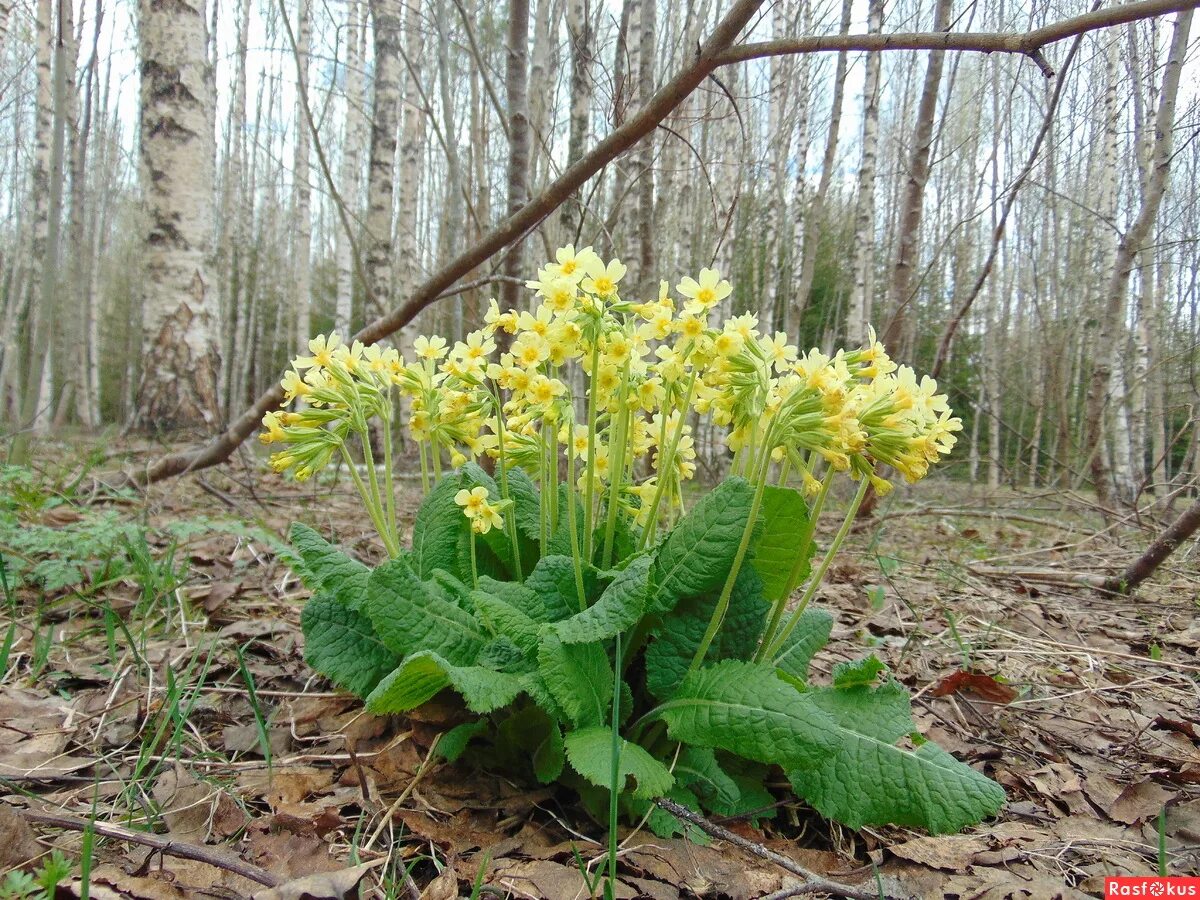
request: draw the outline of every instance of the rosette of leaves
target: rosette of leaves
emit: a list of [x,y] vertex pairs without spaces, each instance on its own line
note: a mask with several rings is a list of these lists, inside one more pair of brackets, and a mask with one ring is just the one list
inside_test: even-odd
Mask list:
[[[921,827],[935,833],[954,832],[996,813],[1005,800],[1000,786],[918,735],[906,692],[875,657],[836,667],[828,684],[809,681],[809,662],[830,637],[831,615],[808,608],[775,659],[754,661],[772,601],[785,597],[807,576],[807,559],[797,566],[795,535],[807,520],[802,495],[788,488],[767,488],[751,547],[753,555],[737,576],[723,620],[703,660],[695,660],[747,523],[754,491],[744,479],[730,478],[703,497],[653,548],[639,553],[634,525],[622,521],[617,545],[630,552],[610,569],[583,562],[584,603],[580,601],[569,532],[551,535],[540,552],[540,501],[534,483],[517,468],[508,473],[521,559],[517,566],[510,537],[500,528],[480,537],[476,548],[478,588],[471,586],[469,523],[452,500],[458,489],[482,485],[500,494],[491,477],[473,463],[446,476],[426,497],[416,517],[411,548],[373,570],[346,555],[304,525],[292,526],[291,542],[302,562],[299,574],[314,592],[302,615],[308,664],[337,685],[364,698],[367,710],[380,715],[415,709],[445,690],[460,695],[469,719],[443,736],[440,750],[452,760],[475,751],[488,765],[522,769],[542,783],[560,782],[576,790],[590,811],[603,819],[615,770],[622,811],[664,835],[685,832],[683,824],[651,803],[667,796],[691,809],[720,816],[769,817],[776,799],[763,785],[779,769],[799,796],[825,816],[852,827],[893,824]],[[619,738],[611,738],[616,697]]]

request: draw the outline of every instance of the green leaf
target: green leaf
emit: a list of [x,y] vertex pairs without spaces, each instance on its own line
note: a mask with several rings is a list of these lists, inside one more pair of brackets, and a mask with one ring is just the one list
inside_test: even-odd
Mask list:
[[412,535],[412,569],[422,578],[431,578],[434,569],[443,569],[465,583],[471,580],[469,552],[469,524],[461,509],[453,500],[462,485],[461,475],[456,471],[445,475],[431,490],[417,512]]
[[541,599],[530,589],[520,582],[497,580],[487,576],[480,576],[478,584],[479,590],[492,595],[523,612],[528,616],[538,621],[544,621],[545,610]]
[[308,587],[315,592],[325,592],[353,610],[359,610],[365,600],[367,580],[370,574],[370,568],[339,550],[323,538],[314,530],[300,523],[293,523],[289,533],[289,540],[300,556],[309,577],[303,579]]
[[379,637],[385,645],[401,656],[424,650],[433,651],[456,665],[464,665],[474,662],[487,638],[472,615],[455,604],[434,596],[414,573],[406,560],[402,558],[383,564],[373,572],[368,583],[367,611]]
[[549,719],[545,737],[537,746],[533,754],[533,764],[535,776],[541,784],[548,784],[554,782],[561,776],[565,761],[565,749],[561,729],[557,721]]
[[[525,581],[524,586],[535,594],[540,600],[540,615],[533,615],[533,611],[525,610],[534,618],[542,622],[553,622],[566,619],[580,612],[573,560],[568,556],[547,555],[541,559]],[[596,589],[596,575],[593,567],[585,566],[583,573],[585,598],[591,599]]]
[[[612,763],[612,733],[606,725],[570,731],[565,738],[566,756],[573,768],[588,781],[600,787],[611,789]],[[628,788],[628,778],[632,776],[637,783],[632,793],[635,798],[648,799],[661,796],[675,783],[670,770],[639,745],[620,738],[619,761],[619,792],[624,793]]]
[[667,612],[682,598],[701,595],[717,587],[729,573],[743,534],[753,501],[753,490],[746,480],[736,477],[727,479],[706,495],[676,524],[658,550],[652,575],[656,590],[648,605],[648,610],[657,613]]
[[525,674],[531,672],[537,665],[509,637],[501,635],[491,640],[484,646],[475,662],[476,665],[502,672],[510,672],[516,674]]
[[895,744],[914,730],[909,698],[902,686],[893,680],[873,688],[864,679],[869,671],[872,681],[878,672],[868,659],[867,665],[853,664],[842,670],[843,684],[807,693],[833,722],[835,745],[825,756],[788,772],[795,791],[824,815],[852,828],[888,824],[922,827],[935,834],[955,832],[998,812],[1006,799],[1002,787],[928,741],[911,751]]
[[313,597],[304,608],[301,621],[305,642],[305,661],[335,684],[361,697],[369,693],[399,662],[399,657],[386,647],[376,634],[371,622],[365,614],[347,606],[332,596],[321,593]]
[[802,614],[774,662],[776,668],[802,683],[807,683],[809,666],[813,657],[829,640],[834,618],[824,610],[809,607]]
[[699,796],[707,802],[717,802],[728,808],[736,804],[741,796],[737,783],[721,767],[717,760],[715,752],[709,748],[687,746],[682,749],[673,770],[677,781],[682,785],[693,788]]
[[792,768],[814,763],[833,748],[832,721],[811,699],[777,677],[772,667],[735,660],[727,660],[695,671],[686,676],[673,698],[656,709],[667,723],[670,736],[675,740],[699,746],[720,748],[748,759]]
[[868,687],[876,683],[879,675],[886,671],[886,667],[875,654],[871,655],[861,660],[846,662],[836,665],[832,673],[833,681],[833,687],[845,689],[864,687]]
[[475,737],[487,731],[489,720],[482,718],[458,725],[441,735],[437,745],[437,753],[451,763],[456,762],[466,750],[470,741]]
[[573,725],[580,728],[599,725],[607,719],[612,693],[614,675],[607,655],[600,644],[565,644],[552,632],[543,635],[538,653],[540,674],[546,687]]
[[374,714],[398,713],[413,709],[425,703],[446,687],[452,687],[462,695],[469,709],[477,713],[488,713],[511,703],[522,690],[522,676],[503,673],[477,666],[456,666],[435,653],[424,651],[408,657],[373,690],[366,700],[367,710]]
[[582,612],[553,626],[555,632],[563,643],[571,644],[605,640],[627,630],[640,620],[644,612],[649,584],[649,575],[653,557],[645,554],[632,560],[624,570],[620,571],[594,604]]
[[534,483],[522,468],[509,466],[506,471],[509,493],[513,503],[510,513],[515,516],[515,522],[520,533],[531,541],[540,541],[540,531],[541,513],[539,492]]
[[525,653],[531,654],[535,652],[539,642],[539,624],[519,609],[491,594],[480,590],[471,592],[471,599],[479,618],[495,635],[508,637]]
[[772,601],[784,599],[807,578],[810,568],[809,564],[814,548],[810,540],[806,558],[794,578],[792,573],[797,561],[798,552],[809,522],[808,507],[801,492],[790,488],[767,486],[764,491],[760,508],[763,525],[752,564],[763,579],[765,597]]
[[[716,607],[719,590],[702,597],[685,599],[664,617],[645,653],[647,689],[658,699],[668,699],[679,685],[689,667]],[[762,632],[769,604],[761,597],[761,580],[752,567],[744,566],[735,582],[725,619],[706,655],[706,663],[726,658],[750,658]]]

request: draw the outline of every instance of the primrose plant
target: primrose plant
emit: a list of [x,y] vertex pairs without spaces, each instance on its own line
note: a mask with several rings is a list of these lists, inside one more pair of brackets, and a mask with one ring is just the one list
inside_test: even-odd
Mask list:
[[[783,772],[796,794],[819,812],[852,827],[893,823],[953,832],[997,812],[1005,797],[999,786],[918,734],[906,692],[874,657],[836,667],[828,684],[809,680],[809,661],[830,637],[832,617],[811,604],[870,484],[885,494],[884,464],[914,482],[953,447],[960,425],[930,379],[892,362],[872,334],[868,346],[828,356],[814,350],[800,356],[782,334],[760,335],[754,315],[713,321],[731,286],[710,268],[643,303],[621,297],[623,265],[568,246],[528,284],[538,297],[533,311],[501,311],[493,299],[483,328],[451,346],[439,336],[417,338],[412,361],[389,349],[317,336],[282,383],[297,411],[268,412],[262,441],[283,447],[271,456],[273,469],[307,479],[340,452],[390,560],[371,571],[300,524],[291,530],[301,575],[315,592],[302,617],[308,663],[380,714],[412,711],[446,689],[458,692],[472,717],[442,738],[447,756],[483,751],[486,762],[571,787],[599,819],[619,813],[667,835],[684,825],[652,803],[666,796],[698,812],[763,817],[777,800],[765,787]],[[416,516],[410,549],[402,546],[394,499],[392,431],[402,416],[418,450],[425,497]],[[732,452],[731,474],[707,493],[683,492],[696,470],[692,422],[706,420]],[[844,519],[813,570],[814,529],[840,474],[858,485]]]

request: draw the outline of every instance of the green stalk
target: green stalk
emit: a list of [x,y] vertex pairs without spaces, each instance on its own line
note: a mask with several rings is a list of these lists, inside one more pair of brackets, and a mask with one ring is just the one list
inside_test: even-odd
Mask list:
[[[688,674],[698,668],[703,661],[723,621],[728,608],[734,584],[747,554],[759,511],[767,480],[767,473],[770,462],[770,439],[764,441],[763,457],[757,467],[755,493],[745,527],[728,576],[703,638],[689,666]],[[772,429],[768,424],[768,439]]]
[[[511,500],[507,474],[507,462],[505,452],[505,434],[503,422],[503,411],[498,389],[493,384],[491,392],[496,404],[496,413],[498,448],[498,465],[500,480],[501,496],[503,500]],[[506,530],[509,536],[516,571],[517,581],[523,582],[523,573],[520,554],[515,512],[506,517]]]
[[384,523],[378,502],[374,499],[358,473],[355,463],[343,445],[341,451],[345,459],[349,471],[366,509],[383,542],[390,558],[395,559],[400,555],[399,547],[395,544],[393,535],[390,535]]
[[476,535],[473,522],[469,532],[470,536],[470,556],[472,580],[472,585],[474,589],[478,589],[478,579],[476,549]]
[[602,561],[603,568],[608,568],[612,562],[612,552],[621,486],[624,479],[625,461],[629,415],[628,404],[629,368],[628,361],[623,368],[621,390],[619,395],[615,436],[610,442],[610,482],[608,494],[608,505]]
[[435,437],[431,434],[430,441],[435,480],[440,482],[442,476],[441,465],[441,448]]
[[851,529],[854,519],[870,485],[869,479],[864,475],[861,480],[858,490],[835,537],[816,572],[805,591],[797,607],[789,618],[783,630],[768,648],[763,658],[773,658],[779,651],[799,622],[800,617],[815,594],[839,549]]
[[419,452],[423,493],[428,494],[430,490],[428,462],[426,452],[425,441],[417,441]]
[[[619,718],[621,678],[618,676],[614,678],[612,704],[609,819],[608,828],[608,849],[609,881],[605,895],[615,896],[618,844],[617,835],[620,765],[621,738],[619,732]],[[615,659],[619,661],[621,657],[621,636],[619,632],[615,637]]]
[[568,524],[576,588],[581,612],[587,608],[586,593],[582,573],[582,561],[580,555],[579,538],[577,528],[577,515],[575,499],[574,420],[573,410],[568,425],[571,439],[568,444],[567,461],[567,476],[570,489],[567,493],[568,509]]
[[[697,376],[697,372],[693,370],[682,403],[679,408],[679,420],[671,438],[670,445],[664,454],[661,441],[657,481],[647,520],[647,526],[643,531],[639,549],[643,549],[647,546],[652,528],[656,528],[659,508],[667,479],[665,473],[674,471],[675,456],[686,422],[686,417]],[[664,428],[667,415],[663,412]]]
[[[821,488],[814,502],[805,531],[799,544],[796,559],[788,579],[788,584],[795,584],[812,543],[813,536],[834,476],[834,470],[830,466],[821,484]],[[755,661],[761,661],[774,638],[789,598],[785,596],[774,603],[770,619],[755,656]]]
[[398,533],[395,506],[395,488],[393,470],[393,451],[391,430],[392,426],[392,420],[390,415],[391,395],[389,389],[387,397],[388,416],[384,417],[384,459],[386,486],[386,503],[387,519],[390,532],[394,535]]
[[594,484],[597,414],[597,387],[596,382],[599,357],[599,335],[597,322],[597,333],[593,342],[588,403],[588,450],[586,470],[585,503],[584,557],[590,561],[593,557],[594,499]]

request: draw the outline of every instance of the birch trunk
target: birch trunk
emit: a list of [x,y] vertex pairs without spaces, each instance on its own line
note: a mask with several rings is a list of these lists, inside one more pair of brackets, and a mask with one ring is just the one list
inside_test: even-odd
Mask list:
[[147,229],[144,240],[145,276],[143,334],[143,364],[133,421],[135,428],[161,431],[180,427],[210,427],[216,423],[219,354],[216,330],[217,298],[207,264],[213,229],[213,135],[209,128],[213,78],[206,55],[207,29],[202,0],[138,0],[141,71],[141,183],[147,209]]
[[[361,153],[363,131],[361,107],[363,94],[362,88],[363,44],[366,29],[361,25],[361,0],[347,0],[345,83],[345,115],[339,177],[339,190],[348,209],[350,222],[357,223],[360,207]],[[334,328],[344,336],[352,331],[354,274],[353,242],[344,227],[337,229],[336,250],[337,271]]]
[[[528,41],[529,35],[529,0],[510,0],[506,58],[506,92],[509,120],[509,157],[507,171],[507,214],[511,215],[527,202],[529,194],[530,132],[528,87],[529,83]],[[524,240],[522,235],[509,247],[503,266],[504,275],[518,279],[523,274]],[[519,283],[507,281],[502,286],[502,308],[516,308],[520,297]]]
[[[425,114],[422,109],[420,78],[423,40],[420,27],[422,0],[409,0],[406,6],[405,39],[407,71],[402,119],[402,134],[400,150],[400,166],[398,240],[397,278],[402,291],[409,291],[422,274],[420,249],[418,239],[418,205],[421,165],[425,136]],[[401,350],[405,350],[413,338],[414,325],[401,330],[398,340]]]
[[[593,31],[588,0],[568,0],[567,23],[571,56],[569,126],[567,168],[572,167],[583,155],[588,141],[592,93]],[[582,226],[583,216],[581,194],[577,190],[562,206],[560,220],[568,243],[574,243]]]
[[[879,85],[882,54],[874,52],[866,55],[863,104],[862,153],[856,201],[856,218],[853,267],[854,283],[850,297],[843,336],[846,347],[855,346],[866,340],[871,322],[874,273],[875,184],[878,146],[879,106]],[[868,31],[873,34],[881,33],[883,18],[883,0],[869,0]]]
[[1163,79],[1155,121],[1155,132],[1150,166],[1138,215],[1120,240],[1114,265],[1109,278],[1086,396],[1086,429],[1083,448],[1091,455],[1090,472],[1100,505],[1107,510],[1112,502],[1111,477],[1103,454],[1105,407],[1111,386],[1119,342],[1116,338],[1118,330],[1123,328],[1122,316],[1134,263],[1155,221],[1166,188],[1172,152],[1172,134],[1183,59],[1186,52],[1193,10],[1178,13]]
[[394,200],[394,170],[397,150],[400,100],[399,76],[401,63],[400,52],[401,27],[400,0],[368,0],[374,32],[374,76],[369,169],[367,187],[367,205],[364,262],[368,298],[382,311],[392,307],[393,283],[391,261]]
[[[941,49],[930,52],[913,132],[913,144],[897,233],[897,248],[888,295],[891,318],[882,341],[892,353],[898,354],[910,328],[908,310],[913,294],[912,279],[917,260],[925,190],[929,175],[938,97],[945,54]],[[949,23],[952,0],[937,0],[933,31],[944,31]]]
[[[295,336],[291,346],[297,350],[307,345],[311,329],[311,191],[309,177],[310,130],[304,118],[303,104],[298,97],[295,108],[293,183],[294,232],[293,275],[295,314]],[[311,0],[298,0],[297,54],[297,94],[306,95],[308,90],[309,51],[311,29]]]

